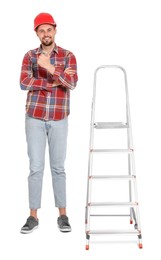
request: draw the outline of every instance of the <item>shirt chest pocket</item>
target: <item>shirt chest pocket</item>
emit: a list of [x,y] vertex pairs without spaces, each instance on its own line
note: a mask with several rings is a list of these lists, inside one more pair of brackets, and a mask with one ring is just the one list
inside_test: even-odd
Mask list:
[[63,60],[55,60],[50,62],[52,63],[52,64],[57,67],[64,70],[66,67],[66,62]]

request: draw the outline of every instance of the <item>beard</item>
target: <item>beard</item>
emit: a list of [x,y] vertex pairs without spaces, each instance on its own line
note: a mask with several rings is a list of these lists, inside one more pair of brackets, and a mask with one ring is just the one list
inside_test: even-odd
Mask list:
[[46,38],[42,39],[42,44],[46,46],[51,46],[53,43],[54,42],[53,39],[50,38],[46,39],[44,39]]

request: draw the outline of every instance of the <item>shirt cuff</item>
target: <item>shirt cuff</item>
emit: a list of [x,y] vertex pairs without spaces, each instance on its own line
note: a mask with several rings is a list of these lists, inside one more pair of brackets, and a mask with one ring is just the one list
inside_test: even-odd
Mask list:
[[58,80],[63,71],[62,68],[58,67],[55,67],[55,70],[53,75],[52,76],[54,80]]

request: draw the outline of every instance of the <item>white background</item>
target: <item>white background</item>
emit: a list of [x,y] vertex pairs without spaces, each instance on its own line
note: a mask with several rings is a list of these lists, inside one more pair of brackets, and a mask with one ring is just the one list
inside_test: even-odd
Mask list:
[[[161,20],[159,0],[90,0],[83,1],[66,0],[12,1],[6,0],[0,8],[1,41],[0,39],[1,87],[0,107],[1,115],[0,141],[1,157],[1,165],[0,198],[1,212],[0,217],[1,259],[53,259],[57,258],[84,259],[142,259],[153,258],[155,253],[159,259],[160,251],[160,176],[161,168],[160,163],[161,159],[160,149],[161,145],[160,132],[160,98],[161,74],[160,70],[161,58]],[[79,79],[77,87],[71,94],[71,112],[69,123],[68,155],[66,163],[67,177],[68,213],[73,231],[67,234],[62,234],[58,231],[56,223],[58,213],[54,206],[49,165],[47,156],[43,190],[42,207],[39,213],[40,228],[30,235],[22,235],[18,232],[28,216],[28,192],[27,188],[28,162],[24,129],[24,121],[26,93],[20,90],[19,83],[19,78],[22,59],[25,53],[29,50],[39,46],[39,41],[33,30],[33,21],[36,15],[41,12],[50,12],[54,17],[57,23],[56,44],[72,51],[77,58]],[[129,88],[134,141],[138,186],[143,243],[144,249],[138,250],[135,238],[126,239],[109,237],[102,243],[91,243],[89,251],[85,251],[85,229],[84,220],[86,196],[86,188],[88,161],[88,153],[90,118],[93,80],[93,75],[95,68],[103,64],[117,64],[122,66],[127,70]]]

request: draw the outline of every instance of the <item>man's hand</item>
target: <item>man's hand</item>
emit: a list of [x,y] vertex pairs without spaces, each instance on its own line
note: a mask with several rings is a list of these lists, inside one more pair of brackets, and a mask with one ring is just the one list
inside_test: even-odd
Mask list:
[[64,71],[64,73],[68,73],[67,74],[72,76],[77,72],[75,70],[70,67],[66,68]]
[[[76,73],[76,71],[70,67],[69,67],[65,69],[64,72],[65,73],[72,76]],[[52,86],[52,87],[56,87],[62,84],[61,83],[58,79],[58,81],[54,81],[53,85]]]
[[[64,72],[69,75],[73,76],[76,72],[75,70],[70,67],[69,67],[65,69]],[[58,81],[54,81],[54,84],[53,82],[52,87],[56,87],[62,84],[61,83],[58,79]]]
[[56,87],[62,84],[58,81],[54,81],[52,85],[52,87]]
[[40,65],[42,67],[47,69],[47,68],[50,64],[50,55],[46,53],[47,54],[43,53],[39,56],[37,63],[38,61],[38,65]]
[[43,53],[39,56],[39,57],[37,62],[39,66],[43,67],[44,68],[50,72],[52,74],[54,74],[55,68],[50,62],[50,55],[46,53],[47,54]]

